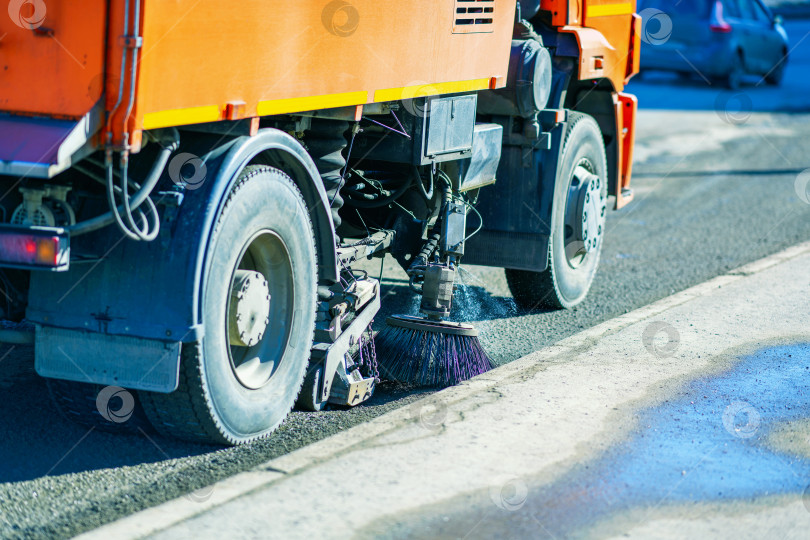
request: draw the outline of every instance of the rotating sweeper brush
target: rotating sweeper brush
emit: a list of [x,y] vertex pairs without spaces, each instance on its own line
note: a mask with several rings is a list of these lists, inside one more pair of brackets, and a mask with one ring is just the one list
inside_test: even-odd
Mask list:
[[448,193],[442,219],[441,234],[432,235],[408,270],[411,288],[422,296],[420,310],[425,317],[398,315],[387,318],[387,327],[377,335],[376,340],[381,374],[387,379],[422,387],[443,387],[455,385],[492,369],[491,361],[480,343],[478,332],[472,325],[444,320],[450,315],[457,270],[457,260],[463,253],[466,228],[466,203],[455,200]]
[[380,371],[389,379],[418,386],[431,387],[443,387],[455,385],[492,369],[491,361],[480,343],[477,330],[471,325],[403,315],[395,315],[387,319],[388,327],[380,333],[388,334],[386,338],[378,340],[377,351],[382,366]]

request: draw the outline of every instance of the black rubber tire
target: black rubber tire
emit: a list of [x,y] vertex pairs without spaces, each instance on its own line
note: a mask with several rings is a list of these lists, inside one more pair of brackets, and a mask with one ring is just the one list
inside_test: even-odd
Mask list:
[[774,86],[780,86],[783,80],[787,62],[787,58],[788,52],[784,50],[783,58],[779,64],[773,67],[769,73],[765,75],[765,80],[767,84]]
[[592,117],[581,113],[569,112],[569,121],[563,145],[563,153],[557,173],[552,214],[552,233],[549,243],[549,256],[547,269],[541,272],[507,269],[506,276],[508,284],[517,305],[524,310],[532,310],[540,308],[565,309],[575,307],[585,299],[597,272],[602,246],[600,241],[597,251],[589,253],[583,265],[573,269],[568,263],[564,242],[565,213],[569,190],[577,164],[585,157],[596,167],[596,173],[602,180],[602,194],[607,195],[607,162],[603,137],[599,126]]
[[[240,174],[219,218],[209,246],[206,271],[207,284],[201,298],[205,332],[202,343],[183,345],[179,389],[170,394],[141,392],[145,411],[155,428],[162,434],[196,442],[233,445],[246,443],[270,435],[283,421],[294,405],[304,378],[313,339],[317,297],[317,261],[313,229],[305,202],[294,182],[283,172],[267,166],[249,166]],[[268,380],[256,388],[250,388],[238,380],[230,359],[226,319],[227,303],[232,277],[244,247],[259,231],[270,231],[283,241],[288,257],[284,262],[291,267],[292,305],[289,315],[276,323],[282,325],[284,336],[279,347],[282,352],[279,358],[270,359],[275,366]],[[270,334],[274,321],[265,334]]]
[[102,385],[50,379],[46,379],[46,384],[53,403],[64,418],[79,425],[107,432],[139,434],[153,432],[152,428],[140,402],[137,392],[116,387],[107,387]]
[[323,375],[323,371],[322,364],[318,363],[309,367],[296,404],[298,409],[311,412],[319,412],[326,408],[328,401],[321,400],[318,396],[318,392],[320,388]]

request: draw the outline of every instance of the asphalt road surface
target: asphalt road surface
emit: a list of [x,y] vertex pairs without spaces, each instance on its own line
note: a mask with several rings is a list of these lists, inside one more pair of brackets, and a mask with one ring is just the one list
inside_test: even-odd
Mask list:
[[[689,82],[654,74],[630,85],[641,101],[635,186],[636,200],[631,206],[609,215],[602,266],[589,299],[575,310],[523,314],[514,307],[501,270],[468,267],[458,303],[461,318],[477,322],[484,342],[498,363],[508,362],[572,334],[749,262],[810,238],[810,171],[810,125],[810,102],[803,80],[810,66],[810,23],[790,22],[787,27],[795,47],[782,89],[768,88],[753,78],[742,91],[730,94],[708,84],[697,75]],[[110,435],[76,426],[61,418],[50,402],[44,382],[34,374],[32,351],[22,346],[0,351],[0,516],[0,537],[38,537],[74,534],[181,495],[205,499],[204,486],[415,400],[419,395],[383,386],[371,402],[351,411],[295,412],[271,438],[245,447],[225,449],[188,444],[158,437]],[[383,283],[387,312],[409,311],[414,303],[399,273],[387,270]]]

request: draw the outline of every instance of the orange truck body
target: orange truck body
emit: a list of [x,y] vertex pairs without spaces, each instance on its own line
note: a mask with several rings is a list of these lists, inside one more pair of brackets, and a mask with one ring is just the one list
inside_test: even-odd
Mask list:
[[[19,18],[0,17],[1,112],[78,120],[95,107],[104,107],[107,128],[97,133],[96,145],[105,144],[108,135],[117,148],[127,144],[134,153],[139,150],[143,130],[393,101],[429,95],[500,88],[505,84],[513,18],[492,16],[502,11],[514,12],[516,0],[372,0],[291,2],[284,0],[247,0],[237,3],[212,0],[161,2],[142,0],[32,0],[19,2]],[[552,27],[575,36],[581,51],[579,80],[609,78],[616,93],[617,131],[632,141],[635,100],[620,93],[629,77],[638,71],[639,18],[635,13],[635,0],[542,0],[541,7]],[[621,186],[629,184],[632,143],[620,145]],[[129,4],[131,22],[138,15],[141,40],[126,39],[124,12]],[[478,25],[459,25],[459,10],[473,5],[481,11]],[[135,46],[138,60],[133,82],[129,66],[122,71],[121,58],[128,46]],[[129,101],[133,83],[135,87],[131,108]]]

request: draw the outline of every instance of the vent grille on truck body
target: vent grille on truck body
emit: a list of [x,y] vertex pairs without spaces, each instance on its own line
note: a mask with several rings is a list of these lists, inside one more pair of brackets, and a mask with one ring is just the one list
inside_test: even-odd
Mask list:
[[495,0],[455,0],[454,22],[453,33],[490,33],[494,31],[494,20]]

